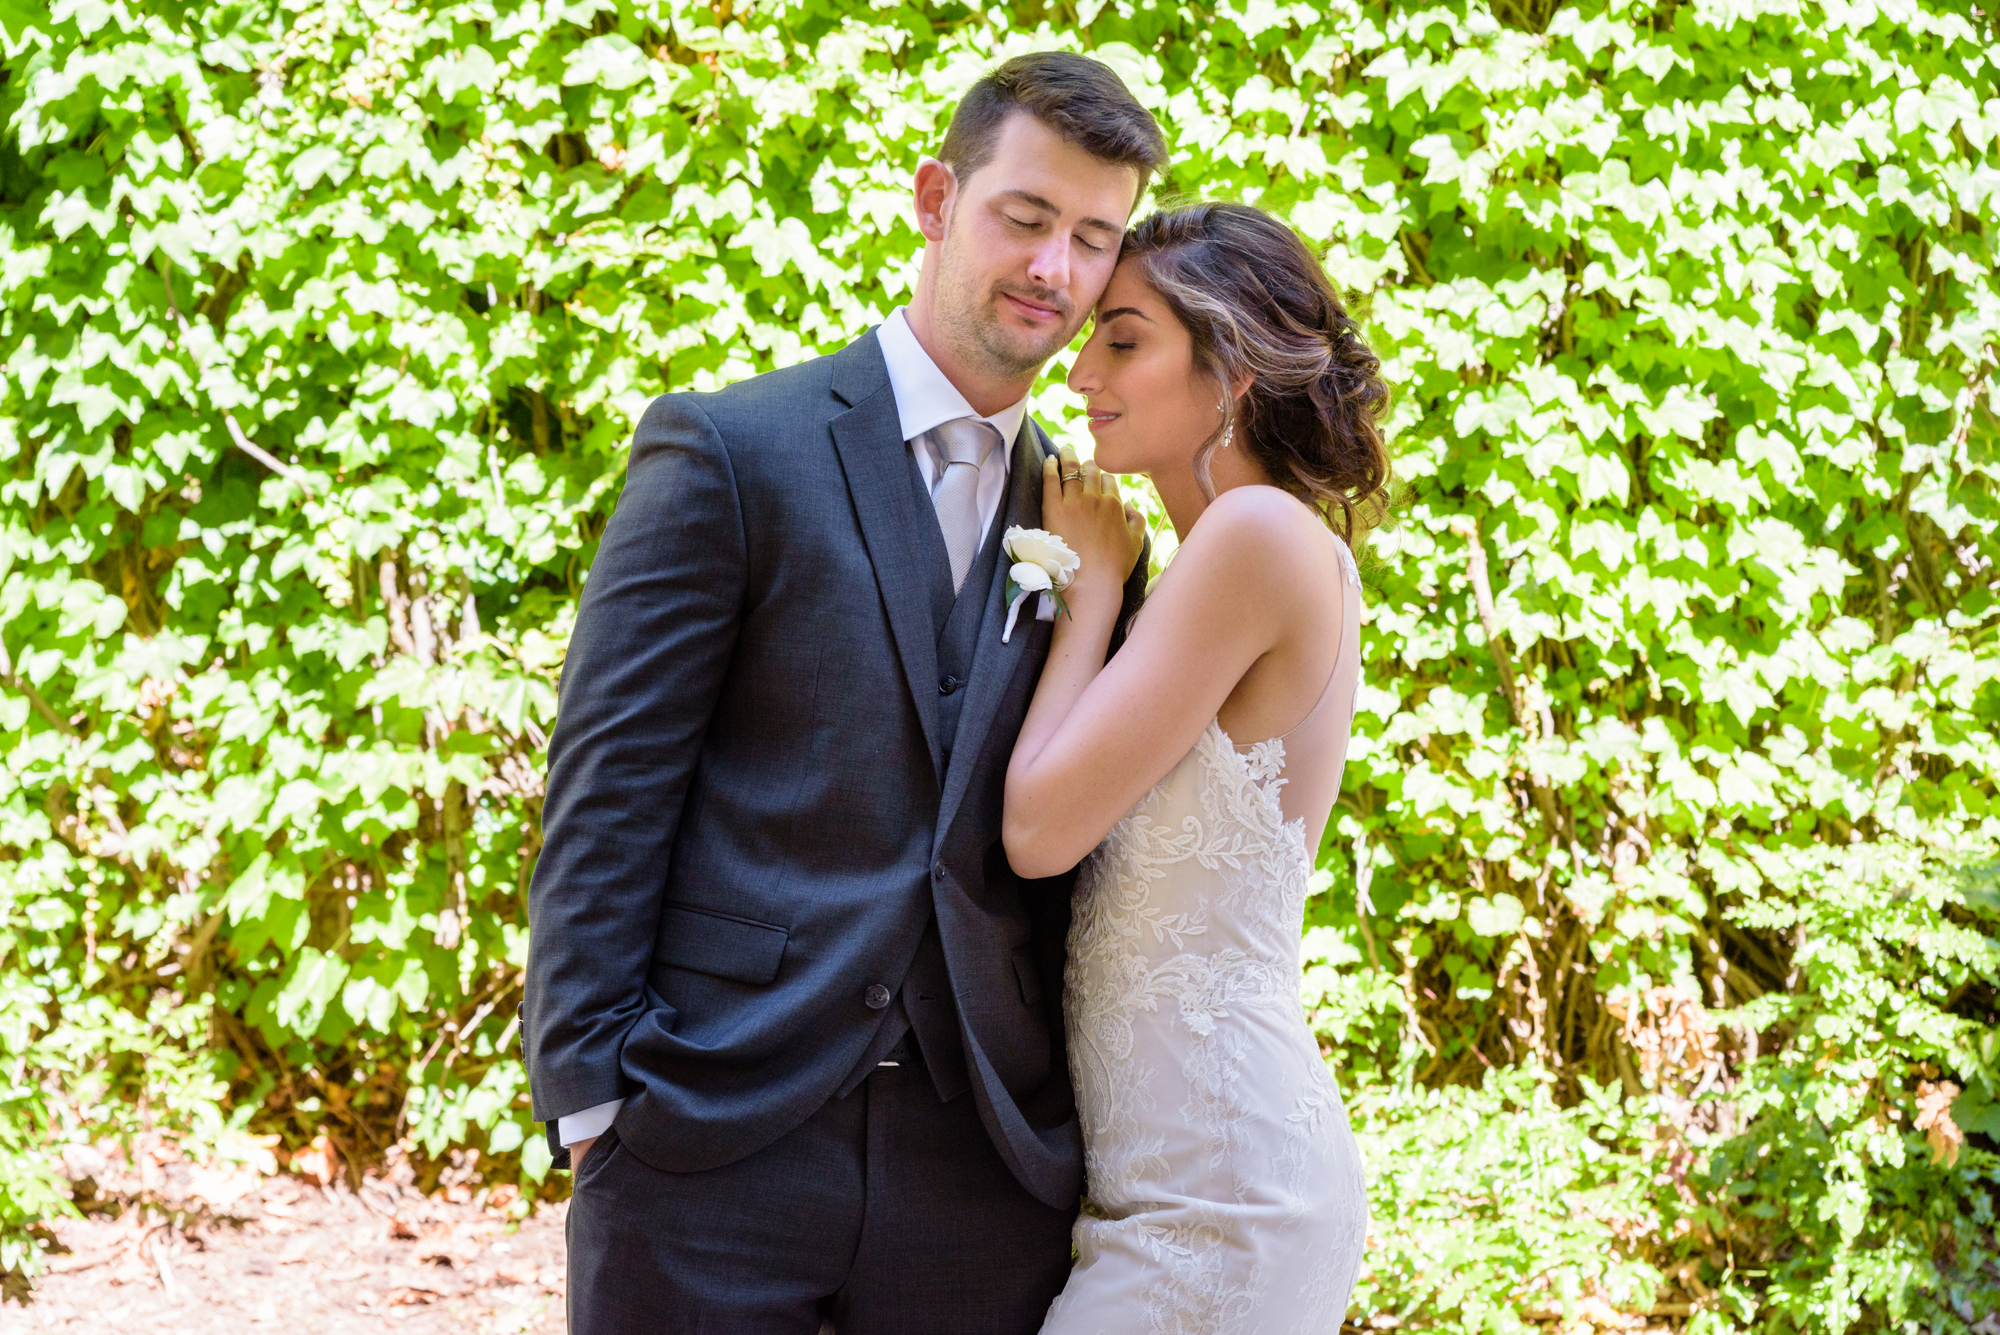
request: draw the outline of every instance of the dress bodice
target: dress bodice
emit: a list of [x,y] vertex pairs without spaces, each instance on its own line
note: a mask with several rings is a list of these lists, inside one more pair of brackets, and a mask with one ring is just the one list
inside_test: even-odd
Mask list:
[[[1304,817],[1285,818],[1279,801],[1284,744],[1278,738],[1241,753],[1217,723],[1211,723],[1193,750],[1110,832],[1082,870],[1070,946],[1070,970],[1081,978],[1097,963],[1109,964],[1126,985],[1073,998],[1084,1013],[1121,1012],[1170,1000],[1196,1034],[1209,1030],[1211,1012],[1248,992],[1296,1001],[1299,979],[1299,944],[1310,866],[1303,835]],[[1142,977],[1132,965],[1148,966]]]

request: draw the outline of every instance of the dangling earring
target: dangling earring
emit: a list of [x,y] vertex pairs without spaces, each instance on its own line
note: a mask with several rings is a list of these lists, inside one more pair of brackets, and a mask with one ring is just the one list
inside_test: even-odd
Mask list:
[[[1229,418],[1226,422],[1225,430],[1220,448],[1227,449],[1232,445],[1234,425],[1233,418]],[[1218,402],[1218,412],[1227,413],[1227,399]]]

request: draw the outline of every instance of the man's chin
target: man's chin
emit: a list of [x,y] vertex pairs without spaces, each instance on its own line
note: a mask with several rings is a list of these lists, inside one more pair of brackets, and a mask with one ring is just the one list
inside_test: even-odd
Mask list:
[[1069,342],[1069,336],[1010,329],[1003,326],[992,331],[987,341],[988,351],[995,361],[1011,365],[1023,373],[1037,372]]

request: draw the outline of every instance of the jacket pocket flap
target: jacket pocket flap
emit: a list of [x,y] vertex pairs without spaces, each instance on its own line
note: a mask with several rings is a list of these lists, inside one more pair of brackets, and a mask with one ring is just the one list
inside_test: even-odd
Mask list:
[[770,984],[777,976],[789,935],[784,928],[695,907],[671,904],[664,905],[658,961],[669,965],[755,985]]

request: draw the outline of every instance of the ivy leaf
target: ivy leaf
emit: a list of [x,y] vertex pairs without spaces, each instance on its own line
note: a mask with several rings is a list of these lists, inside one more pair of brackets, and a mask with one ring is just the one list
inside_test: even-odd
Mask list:
[[647,78],[649,74],[647,57],[628,39],[616,32],[589,39],[573,50],[564,60],[564,86],[591,85],[614,90],[627,88]]
[[329,1003],[339,994],[347,975],[346,965],[339,957],[308,947],[299,950],[288,967],[272,1008],[275,1021],[285,1029],[310,1034],[319,1028]]

